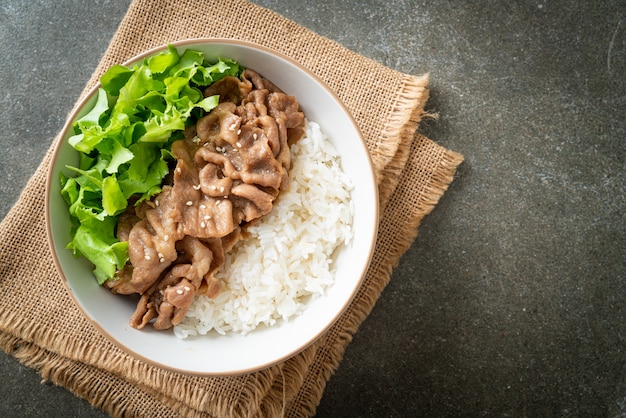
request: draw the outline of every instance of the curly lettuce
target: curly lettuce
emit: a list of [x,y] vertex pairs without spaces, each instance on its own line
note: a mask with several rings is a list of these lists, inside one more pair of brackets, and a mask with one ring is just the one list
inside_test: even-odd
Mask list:
[[68,206],[72,224],[71,241],[67,246],[77,256],[84,256],[95,266],[94,273],[100,285],[111,278],[128,262],[128,243],[117,240],[116,231],[118,216],[126,210],[132,197],[137,204],[158,194],[164,178],[169,172],[168,160],[175,158],[169,151],[172,142],[182,137],[182,131],[219,104],[219,96],[203,97],[201,89],[229,75],[238,77],[242,70],[238,63],[229,59],[221,59],[214,63],[208,63],[201,51],[185,50],[181,56],[171,44],[166,51],[148,58],[133,67],[114,65],[100,78],[101,85],[93,108],[73,124],[74,135],[69,138],[69,144],[80,154],[79,166],[67,166],[75,174],[70,177],[60,174],[61,193]]

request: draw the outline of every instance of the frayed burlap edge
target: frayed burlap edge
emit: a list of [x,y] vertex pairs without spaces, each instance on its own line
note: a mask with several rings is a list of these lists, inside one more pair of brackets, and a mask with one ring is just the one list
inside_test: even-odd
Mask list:
[[[2,332],[0,336],[0,348],[14,357],[22,364],[37,371],[42,378],[42,383],[48,381],[65,388],[75,395],[88,400],[91,405],[114,417],[142,416],[142,408],[148,406],[155,416],[180,416],[172,413],[172,406],[161,402],[158,398],[146,393],[140,386],[129,386],[124,392],[116,391],[123,383],[105,371],[71,360],[56,353],[51,352],[35,344],[29,343],[20,338],[11,336]],[[138,398],[132,393],[141,392],[141,397],[146,400],[140,404],[131,404],[129,400]],[[189,416],[188,412],[193,412],[180,407],[181,416]]]
[[424,107],[429,97],[428,84],[430,75],[426,74],[418,77],[408,75],[404,77],[401,90],[397,99],[392,108],[392,119],[385,125],[381,136],[386,139],[392,139],[386,142],[390,145],[380,150],[391,154],[378,179],[379,185],[379,197],[380,213],[383,213],[390,196],[395,191],[400,175],[404,168],[408,157],[413,137],[423,117],[428,115],[424,113]]

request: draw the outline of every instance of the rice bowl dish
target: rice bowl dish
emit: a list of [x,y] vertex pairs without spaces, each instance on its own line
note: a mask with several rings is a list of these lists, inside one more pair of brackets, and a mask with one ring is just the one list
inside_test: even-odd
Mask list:
[[[98,100],[97,85],[88,91],[69,116],[53,151],[46,187],[45,202],[46,223],[51,252],[60,277],[69,294],[88,322],[106,338],[126,353],[141,361],[175,372],[200,376],[227,376],[253,372],[274,365],[295,355],[314,342],[336,322],[347,308],[360,287],[372,257],[378,226],[378,190],[372,162],[360,131],[346,108],[332,91],[315,75],[292,59],[264,47],[246,42],[227,39],[192,39],[170,43],[181,52],[188,48],[201,51],[210,59],[228,57],[274,81],[282,90],[297,97],[306,118],[306,136],[292,146],[293,164],[290,174],[291,187],[281,192],[266,220],[250,226],[244,241],[235,250],[239,253],[227,261],[216,276],[223,284],[223,294],[209,304],[198,298],[183,322],[168,330],[136,329],[129,325],[129,319],[136,307],[136,300],[113,294],[98,284],[88,260],[74,257],[65,247],[71,239],[67,207],[60,193],[59,176],[79,164],[77,153],[68,142],[74,122],[88,114]],[[264,250],[263,268],[236,265],[251,257],[259,257],[261,245]],[[143,52],[123,65],[131,65],[165,50],[166,45]],[[300,156],[318,152],[324,150],[319,157],[323,164],[312,170],[313,161]],[[305,194],[302,188],[312,179],[317,182]],[[246,304],[253,307],[251,312],[240,307]],[[249,278],[258,279],[255,285],[248,282]],[[213,309],[222,313],[206,314]],[[249,298],[246,302],[242,288]]]

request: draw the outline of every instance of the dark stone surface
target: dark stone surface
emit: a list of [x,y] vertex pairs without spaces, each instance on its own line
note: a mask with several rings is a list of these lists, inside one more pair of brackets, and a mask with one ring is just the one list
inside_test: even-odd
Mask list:
[[[625,240],[626,68],[626,2],[549,1],[520,2],[336,1],[295,2],[266,0],[259,3],[359,53],[405,73],[431,74],[431,98],[427,109],[440,114],[439,120],[422,125],[422,132],[440,144],[463,154],[466,158],[454,182],[433,213],[424,220],[416,242],[403,257],[383,295],[350,344],[341,365],[329,383],[318,410],[319,417],[490,416],[584,416],[617,417],[626,415],[626,244]],[[42,1],[4,0],[0,5],[0,147],[0,217],[4,217],[31,176],[97,64],[126,10],[129,1]],[[37,373],[0,353],[1,416],[98,416],[102,414],[64,389],[43,383]]]

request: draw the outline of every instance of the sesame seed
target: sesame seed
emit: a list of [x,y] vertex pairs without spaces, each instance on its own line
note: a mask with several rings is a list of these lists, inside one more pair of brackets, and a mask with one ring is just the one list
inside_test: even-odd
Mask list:
[[166,262],[165,261],[165,258],[161,258],[158,260],[162,263]]
[[236,127],[236,123],[234,123],[230,125],[229,130],[233,131],[235,130],[237,126]]
[[196,143],[196,144],[200,142],[200,138],[197,136],[195,136],[192,140],[192,142]]
[[206,209],[206,205],[202,204],[200,205],[200,209]]
[[188,201],[187,200],[186,205],[189,206],[193,205],[193,201]]
[[182,295],[183,294],[183,290],[179,289],[178,288],[176,292],[178,295]]
[[237,132],[237,135],[240,135],[241,134],[241,130],[240,128]]
[[158,257],[161,259],[165,258],[164,257],[162,253],[158,253]]
[[206,226],[206,224],[203,220],[200,225],[202,227],[200,228],[205,228]]
[[222,185],[220,188],[220,192],[223,193],[224,192],[224,188]]
[[237,143],[236,141],[236,146],[239,147],[243,146],[242,145],[239,141]]
[[169,235],[165,234],[167,235],[164,235],[163,239],[165,240],[163,241],[168,241],[169,239]]
[[155,202],[154,202],[156,207],[159,207],[159,200],[155,200]]
[[213,185],[211,187],[212,190],[216,190],[217,188],[217,186]]
[[190,287],[186,286],[184,286],[184,290],[186,291],[190,291],[191,290]]
[[257,135],[255,132],[253,135],[253,139],[256,140],[258,136]]
[[192,186],[194,190],[200,190],[201,186],[199,183],[198,185],[194,185]]
[[206,215],[205,214],[204,219],[207,220],[211,219],[211,216],[210,215]]
[[176,170],[177,173],[181,173],[182,171],[180,167],[177,167]]
[[144,255],[146,256],[144,257],[146,260],[150,260],[152,258],[148,255]]
[[224,199],[226,199],[229,197],[227,195],[222,197],[224,197]]

